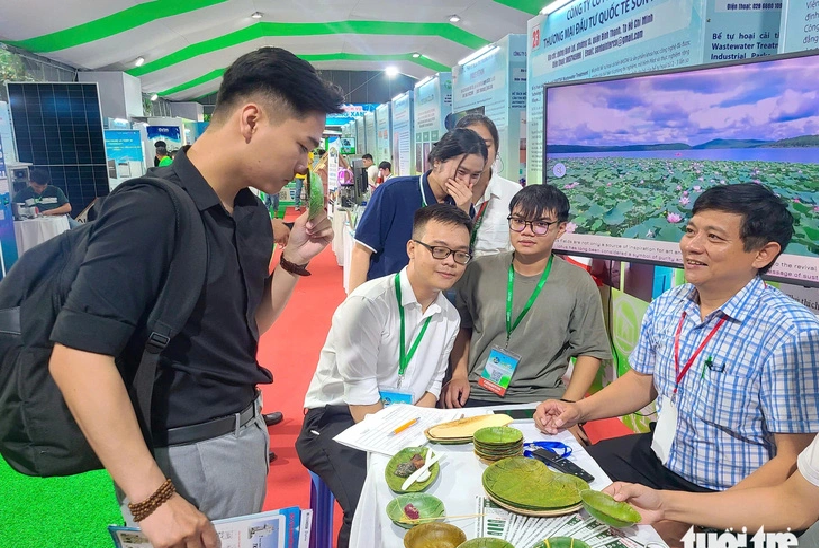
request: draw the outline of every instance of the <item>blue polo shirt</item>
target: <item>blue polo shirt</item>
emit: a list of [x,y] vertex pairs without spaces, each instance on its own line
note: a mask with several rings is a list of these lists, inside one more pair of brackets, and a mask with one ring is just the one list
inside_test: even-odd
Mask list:
[[[357,226],[355,240],[373,251],[367,279],[370,280],[397,273],[408,264],[406,245],[411,238],[415,211],[423,206],[438,203],[427,181],[427,173],[422,176],[403,176],[392,178],[378,187],[374,192]],[[446,203],[454,203],[451,197],[447,197]]]

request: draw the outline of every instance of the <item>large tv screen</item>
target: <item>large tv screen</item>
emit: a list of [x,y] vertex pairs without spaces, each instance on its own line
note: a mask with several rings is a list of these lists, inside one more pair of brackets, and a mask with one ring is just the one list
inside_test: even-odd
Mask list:
[[558,186],[569,196],[573,214],[568,233],[554,245],[557,250],[576,255],[682,265],[678,244],[696,198],[708,187],[740,183],[766,184],[786,201],[796,220],[795,236],[768,276],[773,279],[796,281],[805,285],[819,285],[819,64],[819,55],[814,54],[774,56],[751,62],[710,65],[672,72],[660,72],[545,86],[545,182]]

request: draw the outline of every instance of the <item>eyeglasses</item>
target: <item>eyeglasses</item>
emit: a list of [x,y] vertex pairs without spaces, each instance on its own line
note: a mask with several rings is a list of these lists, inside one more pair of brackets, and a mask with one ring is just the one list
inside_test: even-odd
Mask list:
[[433,258],[437,260],[443,260],[452,255],[455,262],[462,265],[466,265],[472,258],[471,254],[463,251],[456,251],[444,246],[432,246],[418,240],[412,240],[416,243],[419,244],[428,249],[431,253]]
[[547,234],[551,225],[559,223],[561,221],[551,221],[551,222],[542,220],[528,221],[516,217],[511,216],[507,217],[510,229],[516,232],[523,232],[528,224],[530,226],[532,231],[535,235],[542,236]]

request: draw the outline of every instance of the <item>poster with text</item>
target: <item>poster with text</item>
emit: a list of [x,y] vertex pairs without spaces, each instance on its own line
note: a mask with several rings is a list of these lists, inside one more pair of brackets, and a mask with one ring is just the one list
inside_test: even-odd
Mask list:
[[785,0],[782,6],[782,13],[780,30],[779,53],[789,53],[815,49],[819,49],[819,0]]
[[179,126],[152,126],[148,125],[146,129],[148,139],[153,143],[160,141],[165,142],[167,151],[176,151],[182,148],[182,141],[181,130]]
[[377,154],[374,153],[374,161],[387,161],[393,164],[392,172],[395,173],[396,169],[392,152],[392,137],[391,139],[392,124],[390,104],[385,104],[379,106],[376,110],[376,125],[377,131],[376,142],[377,146],[376,148]]
[[526,48],[526,37],[522,35],[508,35],[494,44],[495,48],[464,64],[453,68],[452,79],[452,112],[462,112],[484,107],[484,114],[492,119],[498,129],[499,137],[499,153],[500,161],[496,166],[501,176],[513,180],[518,180],[520,175],[521,119],[525,110]]
[[415,143],[416,148],[415,167],[415,173],[424,173],[429,167],[427,163],[428,152],[434,144],[438,142],[445,131],[445,118],[451,112],[452,96],[452,79],[450,73],[442,73],[416,86],[414,92]]
[[112,190],[125,181],[142,176],[145,172],[144,154],[140,132],[136,130],[105,130],[104,133],[107,156],[107,164],[110,190]]
[[395,98],[392,102],[393,152],[395,161],[393,165],[393,173],[397,175],[409,175],[414,174],[414,157],[415,153],[413,141],[414,137],[413,128],[413,98],[411,93],[407,92]]
[[375,112],[369,112],[364,117],[366,140],[366,150],[361,151],[372,154],[376,165],[381,161],[377,157],[377,136],[376,117]]
[[703,54],[703,16],[706,0],[577,0],[547,16],[538,16],[528,22],[528,51],[527,138],[527,182],[538,183],[543,182],[543,88],[544,83],[592,78],[682,67],[702,62]]
[[782,1],[708,0],[706,7],[706,13],[704,37],[705,41],[703,63],[739,60],[776,54],[778,49],[782,11]]

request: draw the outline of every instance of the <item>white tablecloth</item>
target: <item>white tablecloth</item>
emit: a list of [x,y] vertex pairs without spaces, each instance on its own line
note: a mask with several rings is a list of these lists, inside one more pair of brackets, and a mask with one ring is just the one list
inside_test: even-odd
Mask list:
[[55,217],[45,217],[13,222],[18,250],[18,256],[21,256],[25,251],[58,235],[69,229],[69,223],[67,217],[63,215]]
[[[386,505],[397,495],[390,490],[385,481],[385,468],[391,457],[371,452],[368,457],[368,475],[353,522],[350,546],[354,548],[403,548],[403,538],[407,531],[391,522],[386,514]],[[476,513],[476,495],[486,495],[481,484],[481,476],[487,466],[481,463],[473,452],[472,444],[455,446],[432,445],[437,452],[445,453],[438,478],[426,492],[443,501],[447,515],[458,516]],[[562,442],[572,448],[570,459],[596,477],[591,488],[602,489],[611,483],[603,471],[586,451],[577,442],[571,434],[565,432],[555,436],[547,436],[536,429],[532,419],[515,420],[512,426],[521,430],[527,442],[549,440]],[[630,538],[644,545],[652,541],[651,547],[666,546],[651,526],[634,526],[625,531]],[[464,531],[468,539],[475,538],[477,517],[451,522]]]

